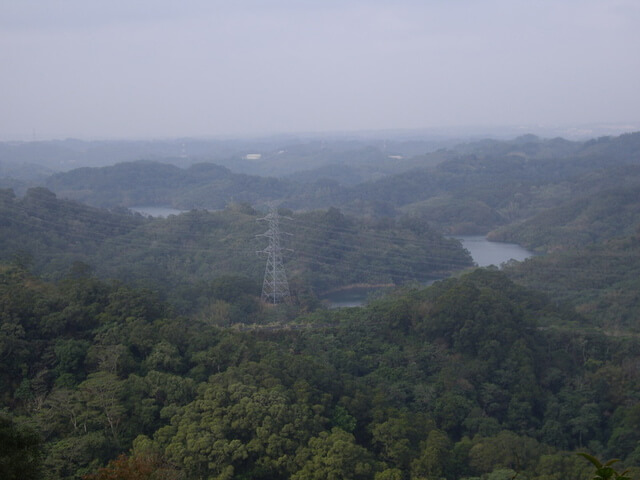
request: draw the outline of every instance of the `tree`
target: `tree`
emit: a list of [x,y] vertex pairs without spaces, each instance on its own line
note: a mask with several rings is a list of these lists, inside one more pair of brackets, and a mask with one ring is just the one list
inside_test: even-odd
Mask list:
[[12,418],[4,413],[0,413],[0,477],[4,480],[36,480],[41,478],[41,440],[37,432],[27,426],[16,424]]
[[79,385],[79,389],[87,407],[95,411],[99,416],[103,418],[103,422],[112,436],[117,445],[119,442],[120,425],[125,413],[125,409],[121,402],[124,388],[123,381],[119,379],[116,375],[103,371],[99,371],[89,375],[87,379]]
[[525,436],[521,436],[506,430],[493,437],[481,438],[474,438],[474,445],[469,452],[469,462],[471,466],[481,473],[488,473],[498,468],[512,469],[516,471],[520,471],[534,467],[543,451],[543,447],[534,439]]
[[291,476],[291,480],[359,480],[372,479],[375,472],[375,465],[372,454],[361,446],[356,444],[355,439],[352,435],[334,426],[331,432],[322,432],[316,437],[309,440],[308,446],[299,453],[298,458],[302,465],[301,469]]
[[621,473],[618,472],[611,466],[620,460],[614,459],[610,460],[603,464],[592,455],[585,453],[577,453],[586,459],[594,465],[595,469],[595,475],[592,480],[633,480],[628,475],[627,477],[628,469]]
[[416,450],[422,439],[433,426],[431,422],[424,418],[417,415],[413,416],[398,412],[394,412],[395,414],[385,421],[380,423],[376,423],[371,426],[372,443],[376,448],[381,459],[402,470],[408,470],[410,460],[417,455]]
[[447,435],[443,431],[437,430],[432,430],[424,443],[420,457],[412,462],[411,468],[412,478],[421,479],[437,480],[445,476],[449,461],[452,445]]
[[101,468],[95,473],[84,476],[83,480],[180,480],[184,478],[184,474],[168,462],[158,454],[146,453],[148,454],[126,456],[125,454],[120,455],[117,459],[110,461],[105,467]]
[[578,436],[578,443],[581,448],[583,445],[583,438],[598,431],[601,420],[600,410],[597,404],[593,403],[586,403],[580,407],[577,415],[569,421],[569,424],[572,428],[572,433]]
[[45,469],[51,478],[55,479],[76,480],[79,476],[93,471],[106,462],[111,454],[109,443],[103,432],[92,431],[84,434],[68,436],[56,442],[50,442],[47,446],[47,455],[43,462]]
[[536,476],[536,480],[583,480],[586,478],[591,478],[588,466],[582,460],[579,456],[573,454],[563,453],[550,454],[542,455],[538,461],[535,470]]
[[172,419],[171,432],[167,432],[166,451],[171,460],[184,467],[191,476],[210,476],[214,478],[230,478],[234,475],[255,478],[286,478],[296,467],[294,460],[296,451],[321,429],[322,419],[309,404],[293,401],[293,392],[277,384],[277,380],[264,375],[260,381],[276,385],[267,388],[238,382],[229,374],[221,374],[212,380],[199,396]]

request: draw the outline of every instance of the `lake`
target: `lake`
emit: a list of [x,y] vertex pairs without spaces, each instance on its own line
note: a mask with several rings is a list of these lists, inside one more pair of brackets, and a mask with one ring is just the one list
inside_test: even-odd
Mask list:
[[168,207],[141,206],[135,206],[133,207],[127,207],[132,211],[139,213],[145,216],[158,217],[166,218],[170,215],[177,215],[185,211]]
[[[484,236],[454,236],[471,255],[474,262],[480,267],[486,267],[492,265],[498,266],[513,259],[518,261],[522,261],[534,255],[533,253],[516,244],[509,243],[493,242],[488,241]],[[347,307],[353,307],[362,305],[367,302],[368,298],[381,289],[377,288],[354,288],[352,289],[336,292],[325,297],[324,300],[328,301],[331,309]]]
[[464,248],[468,250],[476,264],[480,267],[484,267],[492,265],[499,266],[503,263],[513,260],[522,261],[532,256],[533,253],[516,244],[509,243],[493,242],[489,241],[483,236],[454,236],[453,238],[460,240]]

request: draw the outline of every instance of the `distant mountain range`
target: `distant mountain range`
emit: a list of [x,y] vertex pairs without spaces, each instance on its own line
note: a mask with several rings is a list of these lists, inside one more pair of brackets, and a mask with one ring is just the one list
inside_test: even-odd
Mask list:
[[[321,142],[297,146],[261,157],[257,160],[238,159],[241,165],[255,164],[257,170],[289,171],[288,175],[267,177],[237,172],[228,167],[209,163],[202,163],[181,167],[162,161],[136,161],[101,167],[87,167],[56,173],[35,183],[47,187],[59,196],[102,207],[162,206],[187,210],[195,208],[216,210],[233,203],[244,203],[261,207],[272,201],[295,211],[334,207],[356,215],[393,217],[404,214],[419,216],[443,231],[455,233],[482,233],[531,218],[546,209],[615,187],[623,180],[628,187],[636,186],[637,172],[623,169],[640,165],[640,132],[577,142],[559,138],[543,139],[533,135],[524,135],[508,141],[480,140],[405,158],[382,149],[384,145],[349,150],[346,142],[340,144],[342,149],[323,147]],[[15,181],[16,190],[24,189],[30,183]],[[297,171],[291,172],[295,159]],[[4,186],[13,186],[6,179]]]

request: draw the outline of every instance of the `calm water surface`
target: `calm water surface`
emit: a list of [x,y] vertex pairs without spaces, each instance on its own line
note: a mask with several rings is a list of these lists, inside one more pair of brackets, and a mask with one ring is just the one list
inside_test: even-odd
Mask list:
[[456,236],[452,237],[460,240],[462,244],[470,253],[475,263],[480,267],[484,267],[492,265],[499,266],[503,263],[513,260],[522,261],[532,256],[533,253],[516,244],[509,243],[493,242],[488,241],[484,236]]
[[133,207],[129,207],[129,210],[140,213],[145,216],[158,217],[166,218],[170,215],[177,215],[185,211],[168,207],[139,206],[135,206]]
[[[475,263],[480,267],[484,267],[492,265],[498,266],[513,259],[518,261],[522,261],[534,255],[533,253],[516,244],[496,242],[490,242],[483,236],[454,236],[457,240],[461,241],[463,247],[467,249],[471,255]],[[324,299],[329,301],[330,308],[336,308],[351,307],[363,305],[372,294],[378,290],[374,288],[357,288],[353,289],[334,293]]]

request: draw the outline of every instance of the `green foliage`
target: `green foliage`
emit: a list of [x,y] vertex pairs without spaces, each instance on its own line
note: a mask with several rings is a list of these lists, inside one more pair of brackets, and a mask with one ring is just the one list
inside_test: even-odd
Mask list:
[[316,437],[310,439],[307,448],[300,451],[297,460],[302,466],[290,479],[295,480],[321,480],[330,479],[334,480],[349,479],[372,479],[376,468],[373,457],[367,450],[356,444],[355,439],[352,435],[338,428],[334,428],[329,432],[323,431]]
[[4,196],[0,202],[0,222],[4,232],[0,241],[2,248],[0,259],[6,261],[14,258],[17,266],[23,268],[29,267],[40,271],[47,270],[59,278],[74,262],[87,260],[103,243],[106,239],[126,234],[143,223],[142,217],[132,215],[128,213],[115,213],[56,198],[53,193],[42,187],[30,188],[22,199],[9,195]]
[[[219,212],[195,211],[161,220],[101,210],[58,199],[46,189],[32,189],[20,200],[10,191],[0,191],[0,219],[4,260],[14,262],[0,267],[0,391],[2,458],[2,477],[37,478],[250,478],[475,479],[582,480],[590,478],[587,464],[571,451],[587,448],[601,456],[619,457],[624,468],[588,457],[599,480],[632,477],[640,456],[639,339],[629,333],[637,316],[637,168],[629,166],[594,173],[593,168],[625,163],[637,147],[638,135],[582,145],[527,137],[511,142],[486,142],[438,154],[442,164],[348,188],[326,180],[302,190],[288,183],[289,205],[340,205],[323,211],[288,212],[296,234],[287,245],[298,253],[286,259],[293,292],[304,306],[266,310],[258,300],[264,263],[253,253],[265,247],[255,235],[264,231],[252,206],[237,203]],[[466,267],[470,261],[456,242],[446,240],[430,225],[434,220],[441,228],[480,230],[540,214],[522,225],[520,233],[548,245],[562,243],[566,251],[506,268],[517,282],[546,290],[553,300],[514,284],[502,271],[481,269],[422,288],[405,287],[360,309],[318,311],[315,293],[355,283],[404,283]],[[130,200],[196,203],[244,182],[255,198],[266,199],[281,182],[233,175],[221,168],[201,164],[186,171],[156,164],[131,164],[101,171],[74,172],[65,178],[92,179],[86,195],[99,195],[101,174],[122,185],[117,194]],[[149,168],[156,173],[144,179],[157,190],[136,198],[131,172]],[[359,220],[344,213],[355,210],[385,214]],[[27,267],[59,281],[50,284],[27,272]],[[584,251],[572,247],[605,238]],[[120,278],[121,283],[100,281],[96,276]],[[559,301],[573,301],[577,312]]]
[[46,183],[47,187],[70,198],[101,207],[157,205],[191,209],[196,208],[218,209],[226,207],[231,197],[236,202],[256,203],[260,201],[273,200],[293,190],[288,183],[274,178],[266,178],[234,173],[224,167],[212,164],[197,164],[184,169],[166,163],[139,161],[98,168],[82,168],[51,176]]
[[451,441],[444,432],[435,429],[430,431],[426,440],[422,446],[420,454],[412,463],[411,468],[411,474],[413,478],[437,479],[445,477],[451,460]]
[[[186,406],[182,412],[171,420],[175,431],[166,449],[170,457],[193,475],[203,475],[207,472],[219,476],[232,472],[236,475],[246,475],[250,471],[253,478],[278,476],[294,470],[293,458],[297,447],[305,443],[315,433],[319,432],[325,420],[316,413],[312,405],[298,402],[283,386],[262,387],[246,384],[236,383],[228,376],[221,376],[214,379],[201,393],[198,400]],[[274,383],[262,378],[262,383]]]
[[26,425],[19,424],[10,416],[0,411],[0,477],[4,480],[33,480],[41,478],[42,473],[41,466],[42,446],[41,439],[38,433]]
[[491,234],[490,238],[499,241],[508,241],[518,243],[532,249],[543,251],[571,250],[618,237],[624,237],[634,234],[640,222],[640,186],[622,188],[618,185],[614,190],[599,191],[589,196],[570,200],[559,206],[545,210],[524,222],[504,228]]
[[[88,279],[92,268],[97,277],[117,279],[159,292],[183,313],[197,313],[219,325],[254,322],[260,310],[258,299],[265,261],[254,254],[266,247],[264,240],[255,236],[265,231],[255,210],[234,205],[220,211],[192,211],[165,219],[145,219],[138,215],[110,212],[59,199],[45,188],[31,189],[23,199],[9,198],[2,207],[9,227],[0,242],[5,260],[31,255],[34,270],[59,279],[63,277],[71,284]],[[423,281],[471,265],[471,259],[456,241],[446,239],[418,219],[366,221],[346,217],[336,208],[330,210],[296,214],[284,229],[296,233],[283,245],[294,250],[285,257],[294,297],[307,306],[313,306],[313,292],[322,292],[354,284],[400,284],[412,281]]]
[[510,431],[503,431],[492,437],[474,439],[474,444],[469,453],[469,464],[478,471],[484,473],[492,472],[497,467],[506,468],[518,471],[529,470],[533,469],[546,449],[533,438],[518,435]]
[[582,480],[590,478],[590,473],[589,468],[576,454],[563,452],[541,455],[535,470],[535,478],[539,480]]
[[638,326],[635,320],[640,310],[640,239],[637,233],[629,237],[611,240],[584,248],[568,250],[530,259],[518,265],[509,266],[506,271],[510,278],[519,283],[546,293],[555,300],[573,305],[580,314],[591,320],[593,325],[601,327],[618,335],[626,331],[637,332]]
[[[587,445],[623,458],[630,467],[637,455],[637,409],[640,378],[633,366],[640,354],[638,340],[536,327],[535,318],[566,318],[567,312],[509,281],[500,271],[480,270],[425,288],[405,289],[373,302],[367,308],[317,312],[297,319],[295,325],[259,325],[250,331],[223,330],[196,318],[178,317],[152,293],[86,277],[68,278],[56,284],[45,283],[14,266],[0,271],[2,349],[3,407],[30,420],[43,437],[43,466],[49,479],[69,479],[92,473],[104,475],[119,471],[143,475],[162,464],[168,475],[187,478],[462,478],[476,476],[501,478],[513,471],[530,480],[583,480],[583,467],[560,453]],[[225,278],[210,284],[216,295],[234,301],[244,295],[245,279]],[[136,450],[117,461],[118,455],[144,443],[158,463]]]
[[616,459],[610,460],[603,464],[593,456],[589,454],[581,452],[579,454],[593,464],[596,470],[593,480],[631,480],[631,477],[626,476],[628,471],[626,471],[619,473],[611,466],[619,461]]
[[[61,195],[100,206],[171,205],[185,209],[221,209],[233,202],[260,205],[277,199],[293,209],[309,210],[334,206],[350,213],[378,217],[410,212],[443,230],[455,233],[485,233],[491,229],[530,218],[560,203],[575,202],[587,195],[598,196],[607,190],[638,187],[638,133],[587,142],[571,142],[560,138],[546,139],[526,135],[510,141],[480,141],[397,161],[391,159],[383,152],[371,146],[352,152],[337,151],[311,144],[287,147],[257,163],[243,161],[239,158],[226,159],[230,168],[253,172],[299,171],[288,180],[239,174],[215,164],[196,164],[184,169],[172,165],[149,161],[129,162],[101,168],[83,168],[53,175],[46,181],[46,186]],[[549,239],[534,230],[525,225],[526,236],[544,243]],[[568,229],[582,229],[584,222],[570,220]],[[573,241],[577,236],[560,232],[560,236]],[[634,213],[629,209],[620,219],[627,219]],[[579,242],[588,241],[589,235],[579,235]],[[515,230],[500,235],[523,235]],[[617,217],[621,211],[610,210]],[[304,164],[309,171],[300,172]],[[605,219],[605,225],[614,225]]]

